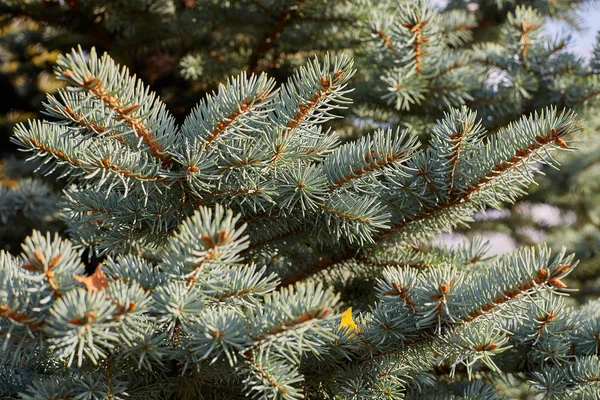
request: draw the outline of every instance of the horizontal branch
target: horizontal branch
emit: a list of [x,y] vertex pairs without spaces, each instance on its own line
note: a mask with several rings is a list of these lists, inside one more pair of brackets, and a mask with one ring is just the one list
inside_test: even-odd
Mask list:
[[165,154],[165,150],[158,144],[154,135],[145,125],[141,119],[135,114],[135,110],[139,108],[140,104],[124,104],[124,102],[104,87],[102,80],[98,77],[90,75],[84,77],[80,84],[74,77],[75,73],[73,70],[66,69],[61,72],[61,75],[68,79],[72,83],[93,94],[115,112],[118,119],[129,125],[150,149],[153,156],[161,160],[165,169],[170,164],[171,158],[169,155]]
[[328,187],[329,191],[332,191],[344,185],[369,173],[393,164],[399,161],[405,161],[408,156],[413,152],[409,150],[405,150],[397,153],[386,153],[379,159],[377,159],[374,151],[364,156],[364,159],[366,164],[362,167],[355,169],[350,173],[344,175],[336,180]]
[[[392,225],[389,230],[380,230],[380,234],[374,237],[375,244],[383,242],[387,240],[417,223],[433,218],[447,211],[467,205],[472,198],[506,173],[512,170],[517,170],[531,157],[547,145],[554,144],[564,148],[568,147],[561,136],[569,132],[559,132],[552,127],[548,133],[537,135],[534,142],[530,143],[528,147],[515,150],[514,154],[507,160],[492,167],[490,171],[468,187],[462,192],[450,198],[431,207],[426,208],[418,214]],[[310,266],[306,270],[298,272],[284,279],[280,286],[289,285],[306,278],[339,263],[353,258],[354,254],[343,251],[336,255],[319,261]]]
[[481,305],[469,312],[467,316],[461,316],[462,322],[470,322],[479,317],[490,312],[501,305],[509,301],[517,298],[528,293],[537,286],[544,285],[557,288],[565,288],[566,285],[559,277],[564,275],[572,267],[572,263],[560,264],[551,274],[548,269],[540,268],[537,272],[535,276],[511,288],[503,290],[503,294],[494,298],[489,302]]
[[321,86],[313,96],[307,100],[307,102],[299,106],[299,110],[288,123],[282,132],[282,136],[286,136],[291,131],[300,125],[300,124],[321,101],[341,80],[347,71],[341,70],[335,73],[331,79],[331,80],[325,77],[321,77]]

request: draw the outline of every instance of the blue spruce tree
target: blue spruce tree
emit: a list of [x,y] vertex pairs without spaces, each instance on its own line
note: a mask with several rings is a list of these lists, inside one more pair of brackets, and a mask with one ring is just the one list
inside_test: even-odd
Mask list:
[[[332,45],[332,53],[302,49],[288,66],[298,68],[285,80],[262,73],[286,58],[272,60],[279,38],[283,49],[301,37],[300,31],[285,36],[285,28],[323,8],[320,1],[289,4],[244,64],[230,67],[244,70],[223,81],[180,122],[149,86],[107,55],[79,48],[58,57],[54,75],[63,85],[44,101],[44,118],[17,124],[12,139],[41,173],[65,182],[59,202],[42,191],[42,181],[31,181],[42,201],[35,205],[14,187],[0,187],[0,199],[7,199],[0,215],[7,222],[17,212],[33,219],[55,214],[68,228],[63,236],[34,230],[23,242],[21,254],[0,251],[0,391],[6,398],[45,399],[507,399],[512,397],[593,399],[600,397],[598,346],[600,309],[597,298],[581,306],[569,301],[569,276],[579,265],[571,249],[535,245],[493,258],[481,238],[453,250],[430,245],[438,234],[469,226],[475,213],[507,206],[523,196],[544,166],[556,167],[561,153],[568,153],[574,136],[590,124],[600,87],[594,61],[583,64],[565,49],[565,41],[549,41],[541,29],[546,14],[570,17],[571,2],[536,2],[534,7],[516,7],[512,2],[476,3],[478,12],[469,12],[463,2],[450,2],[444,12],[422,2],[330,2],[349,14],[327,16],[362,23],[352,31],[352,58]],[[268,11],[275,1],[233,1],[230,6]],[[182,61],[188,79],[203,79],[204,73],[187,55]],[[149,2],[148,11],[160,20],[175,2]],[[106,17],[102,29],[118,33],[130,25]],[[485,30],[488,14],[504,16]],[[594,161],[586,161],[576,174],[585,174]],[[79,13],[97,2],[82,2]],[[120,2],[106,2],[107,13]],[[90,259],[100,260],[86,271]]]

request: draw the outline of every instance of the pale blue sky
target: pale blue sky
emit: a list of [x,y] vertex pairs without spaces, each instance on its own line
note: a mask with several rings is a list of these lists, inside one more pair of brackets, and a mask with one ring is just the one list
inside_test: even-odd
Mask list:
[[[573,42],[571,48],[573,52],[588,59],[592,51],[595,40],[596,32],[600,30],[600,0],[594,0],[582,8],[579,14],[582,18],[583,24],[582,28],[580,32],[574,32],[570,29],[568,30],[572,35]],[[548,32],[557,33],[564,29],[567,30],[566,24],[552,21],[549,21],[547,25]],[[447,0],[429,0],[441,7],[447,4]]]
[[[584,57],[588,58],[592,51],[595,41],[596,33],[600,28],[600,1],[595,1],[585,7],[579,13],[584,23],[580,32],[571,32],[573,41],[571,48],[574,52]],[[547,26],[549,32],[554,33],[566,29],[565,24],[550,21]]]

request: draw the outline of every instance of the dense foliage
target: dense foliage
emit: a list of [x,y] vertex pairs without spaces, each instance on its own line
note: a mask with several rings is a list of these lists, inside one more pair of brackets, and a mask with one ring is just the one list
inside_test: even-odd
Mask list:
[[[419,1],[194,1],[134,1],[4,1],[3,55],[14,63],[9,73],[16,89],[20,77],[47,77],[45,62],[25,69],[32,42],[47,61],[56,59],[50,92],[43,104],[43,118],[16,124],[11,141],[31,157],[25,167],[18,158],[5,161],[0,189],[0,212],[6,237],[37,227],[23,242],[21,254],[0,252],[0,391],[5,397],[32,399],[180,398],[341,399],[415,399],[598,398],[600,310],[597,298],[598,206],[597,98],[600,93],[598,49],[588,63],[569,53],[566,38],[550,39],[542,28],[548,15],[576,23],[574,11],[579,2],[539,1],[521,7],[506,1],[450,2],[443,11]],[[504,220],[489,219],[468,225],[487,211],[504,208],[526,194],[540,169],[549,173],[519,207],[544,200],[574,211],[575,221],[543,229],[554,248],[534,244],[494,258],[484,240],[476,238],[456,249],[437,247],[430,242],[444,232],[508,231],[521,241],[534,242],[516,227],[530,226],[531,218],[517,208]],[[109,50],[155,86],[163,98],[107,54],[100,55],[92,45]],[[584,305],[569,300],[567,286],[587,280],[578,298]],[[59,55],[49,48],[60,42],[67,46],[79,41],[85,45]],[[190,98],[203,99],[184,117]],[[571,153],[575,133],[582,149]],[[28,115],[14,111],[11,122]],[[565,176],[570,186],[556,187]],[[584,260],[582,269],[571,252]]]

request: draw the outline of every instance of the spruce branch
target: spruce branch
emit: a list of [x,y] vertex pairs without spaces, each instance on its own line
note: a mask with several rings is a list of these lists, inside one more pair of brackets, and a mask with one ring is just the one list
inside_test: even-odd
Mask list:
[[[59,75],[71,85],[45,104],[54,122],[33,122],[15,129],[19,145],[43,160],[46,173],[58,168],[71,179],[62,208],[76,244],[35,234],[25,242],[21,259],[0,252],[0,336],[11,365],[7,380],[21,367],[38,373],[30,386],[17,389],[25,396],[121,396],[125,392],[134,397],[218,395],[224,397],[246,393],[256,398],[299,398],[306,396],[393,398],[426,395],[437,389],[458,394],[502,398],[490,385],[499,371],[511,371],[539,386],[548,375],[532,376],[552,363],[575,368],[579,360],[597,353],[598,315],[591,308],[576,314],[559,296],[568,283],[564,279],[578,264],[563,251],[554,254],[546,247],[524,249],[490,262],[480,241],[458,250],[430,249],[423,242],[470,220],[473,213],[512,202],[525,192],[540,164],[556,165],[550,151],[568,148],[565,136],[580,129],[572,112],[546,108],[488,135],[472,110],[452,108],[430,128],[428,147],[419,147],[415,129],[380,129],[358,140],[347,140],[322,126],[347,105],[348,82],[355,72],[348,56],[314,58],[279,88],[265,75],[238,74],[202,101],[179,128],[153,93],[109,58],[78,51],[60,60]],[[419,4],[406,4],[405,24],[390,24],[385,38],[403,58],[390,67],[397,104],[433,109],[491,98],[490,90],[475,94],[462,74],[473,74],[470,58],[489,55],[449,50],[469,39],[469,16],[457,11],[448,19]],[[560,59],[560,49],[548,56],[548,67],[513,70],[522,59],[506,63],[505,48],[482,47],[511,74],[512,91],[497,91],[519,106],[535,108],[536,92],[540,74],[560,71],[570,63]],[[88,246],[105,252],[106,258],[90,276],[84,276],[80,252]],[[26,360],[44,353],[59,373],[45,386],[39,383],[55,369],[36,367]],[[524,43],[523,62],[532,63],[546,53],[532,43]],[[562,376],[550,390],[569,387],[575,393],[587,391]],[[562,91],[566,103],[596,92]],[[572,373],[587,377],[594,365]],[[495,113],[487,114],[496,124],[505,124]],[[449,373],[454,382],[442,382],[439,375]],[[457,383],[474,377],[481,379],[471,384]],[[568,85],[565,77],[556,87]]]
[[[116,65],[111,58],[106,55],[99,59],[93,48],[87,58],[80,47],[78,51],[74,51],[69,55],[59,58],[56,73],[59,79],[63,79],[79,91],[82,95],[79,103],[68,102],[62,106],[55,102],[56,109],[49,108],[50,115],[60,117],[65,114],[74,119],[76,112],[87,113],[99,104],[103,104],[113,113],[106,113],[103,119],[96,122],[106,127],[114,124],[114,129],[120,129],[123,135],[132,135],[139,138],[139,142],[143,142],[150,156],[158,158],[167,168],[170,162],[169,149],[173,144],[167,140],[173,136],[168,134],[174,129],[174,120],[168,113],[163,103],[158,100],[154,94],[150,94],[145,90],[141,81],[129,77],[129,71]],[[70,100],[67,96],[63,96],[62,100]]]
[[271,100],[275,81],[264,74],[258,76],[252,75],[248,77],[244,73],[219,86],[218,92],[208,96],[198,105],[186,119],[182,127],[182,134],[191,139],[198,137],[202,139],[202,147],[199,151],[205,151],[209,147],[215,145],[215,141],[219,140],[220,136],[229,133],[237,136],[248,134],[257,129],[256,124],[265,124],[265,113],[269,110],[264,106]]
[[[409,162],[406,169],[398,172],[394,169],[388,170],[391,178],[387,185],[389,192],[380,193],[379,197],[400,207],[391,207],[391,226],[369,234],[374,236],[374,244],[385,246],[392,243],[409,241],[417,243],[469,220],[471,214],[486,207],[499,207],[502,201],[512,202],[521,194],[523,185],[533,181],[534,163],[551,163],[552,159],[548,157],[550,151],[567,147],[562,137],[579,129],[573,114],[550,109],[520,120],[487,140],[483,141],[483,132],[476,122],[473,114],[464,109],[454,111],[438,124],[434,131],[434,137],[431,149],[415,154]],[[344,248],[335,255],[322,258],[300,272],[289,275],[294,279],[283,278],[282,284],[289,284],[319,272],[341,262],[355,257],[355,253]],[[399,187],[404,195],[400,198],[394,189]],[[460,163],[460,156],[466,161]]]
[[[528,118],[524,118],[495,135],[473,155],[473,164],[482,167],[471,172],[473,178],[457,191],[457,195],[432,207],[425,208],[418,214],[395,224],[382,238],[385,239],[400,234],[410,226],[414,235],[414,228],[424,220],[437,217],[444,221],[453,211],[459,215],[461,207],[476,209],[485,204],[495,207],[499,205],[499,201],[513,201],[521,192],[522,185],[532,180],[533,163],[538,162],[548,163],[552,161],[545,158],[549,150],[568,147],[561,137],[579,130],[572,112],[563,112],[559,114],[556,109],[548,109],[539,114],[536,113]],[[469,201],[474,202],[470,206]]]
[[399,60],[401,57],[399,53],[395,48],[390,38],[390,33],[387,33],[391,26],[393,22],[388,16],[382,13],[374,16],[367,22],[367,27],[371,33],[371,37],[375,40],[377,40],[378,44],[383,47],[388,51],[392,53]]
[[[20,145],[35,153],[33,158],[38,157],[44,160],[39,169],[48,174],[53,173],[58,165],[69,165],[60,176],[82,177],[86,179],[97,179],[98,175],[100,187],[106,186],[109,190],[116,186],[123,186],[125,196],[134,182],[144,182],[168,183],[170,181],[160,175],[161,164],[153,158],[135,151],[127,150],[113,143],[105,141],[100,142],[94,141],[76,144],[66,136],[67,129],[58,125],[37,121],[30,122],[27,129],[24,124],[16,127],[15,137]],[[45,165],[52,159],[56,160],[56,164],[49,166]]]
[[319,124],[334,118],[330,111],[341,108],[350,102],[344,95],[350,92],[346,87],[349,80],[355,72],[352,68],[353,60],[346,56],[332,58],[327,54],[321,63],[317,58],[310,61],[307,66],[300,68],[281,89],[277,103],[276,118],[284,127],[280,134],[283,138],[289,135],[295,130],[315,124]]
[[270,357],[263,352],[255,352],[247,357],[247,365],[251,373],[244,381],[247,392],[252,398],[269,399],[301,399],[304,394],[293,385],[302,381],[302,377],[298,372],[297,368],[289,366],[274,357]]
[[540,28],[543,24],[540,14],[535,11],[531,8],[517,7],[514,14],[509,14],[505,28],[505,33],[506,37],[512,39],[512,45],[518,48],[518,52],[520,63],[526,68],[528,68],[528,51],[536,39],[540,32]]
[[549,366],[540,371],[534,373],[534,379],[531,383],[537,388],[536,394],[539,394],[556,398],[563,399],[571,398],[575,396],[583,398],[592,398],[599,395],[600,391],[598,387],[598,375],[600,364],[597,355],[583,358],[577,360],[565,370]]
[[338,147],[325,161],[324,169],[328,179],[330,192],[349,183],[364,182],[367,176],[371,176],[374,180],[391,167],[401,169],[405,163],[417,149],[418,145],[415,137],[410,137],[405,130],[394,132],[379,130],[375,134],[363,137],[360,141]]

